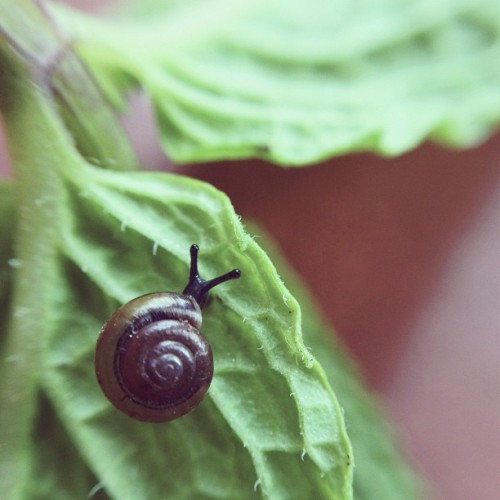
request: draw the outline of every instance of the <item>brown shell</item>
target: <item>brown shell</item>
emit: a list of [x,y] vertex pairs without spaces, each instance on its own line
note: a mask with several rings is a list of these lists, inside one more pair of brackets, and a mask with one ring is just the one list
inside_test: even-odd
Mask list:
[[210,385],[213,374],[213,361],[212,352],[207,340],[199,331],[202,317],[200,307],[192,297],[172,292],[160,292],[141,296],[131,301],[116,311],[102,329],[97,343],[95,355],[95,368],[97,379],[104,393],[114,406],[132,418],[148,422],[162,422],[175,419],[193,410],[202,400]]

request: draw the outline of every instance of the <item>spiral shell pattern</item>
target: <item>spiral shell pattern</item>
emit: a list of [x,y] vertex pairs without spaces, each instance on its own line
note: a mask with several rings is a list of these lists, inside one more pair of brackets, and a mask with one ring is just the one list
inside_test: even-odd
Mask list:
[[[188,296],[167,292],[146,295],[133,300],[117,311],[103,328],[99,337],[95,361],[97,378],[105,394],[117,408],[134,418],[145,421],[157,422],[175,419],[196,407],[207,391],[213,377],[213,362],[211,349],[206,339],[199,331],[201,324],[201,312],[197,303]],[[114,358],[110,364],[108,353],[112,353]]]

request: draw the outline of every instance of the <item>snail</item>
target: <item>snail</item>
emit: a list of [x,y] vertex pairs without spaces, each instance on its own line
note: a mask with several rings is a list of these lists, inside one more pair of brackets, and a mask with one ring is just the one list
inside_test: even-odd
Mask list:
[[209,388],[213,374],[213,360],[211,348],[207,340],[199,330],[202,322],[201,310],[207,301],[209,290],[222,283],[240,277],[241,273],[236,269],[210,280],[203,280],[198,273],[198,245],[192,245],[190,249],[191,263],[188,283],[182,293],[166,292],[150,293],[131,300],[116,311],[102,329],[97,342],[95,354],[95,370],[97,379],[105,395],[116,408],[132,418],[147,422],[165,422],[181,417],[195,408],[201,401]]

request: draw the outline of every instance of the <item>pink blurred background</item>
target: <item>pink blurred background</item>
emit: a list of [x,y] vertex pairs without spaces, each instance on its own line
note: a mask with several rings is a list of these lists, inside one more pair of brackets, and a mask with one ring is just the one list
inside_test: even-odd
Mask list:
[[408,453],[433,484],[432,498],[449,500],[500,499],[500,186],[500,135],[477,149],[453,153],[428,144],[398,159],[386,160],[369,155],[356,155],[335,159],[314,168],[287,171],[257,163],[192,168],[189,172],[212,183],[230,195],[239,214],[259,220],[278,241],[284,254],[307,282],[330,321],[361,364],[370,386],[379,392],[391,417],[400,429]]
[[[496,136],[477,148],[461,152],[446,150],[429,144],[396,159],[382,159],[366,153],[338,158],[311,168],[286,170],[257,161],[223,163],[185,168],[182,172],[208,181],[229,194],[239,214],[259,221],[275,238],[284,254],[310,287],[326,315],[361,364],[370,385],[380,393],[386,409],[400,430],[407,452],[434,485],[432,498],[450,500],[497,500],[500,496],[500,232],[500,136]],[[144,164],[155,169],[168,166],[156,145],[151,114],[141,99],[126,122]],[[7,176],[7,157],[0,137],[0,171]],[[70,3],[103,6],[102,1]]]

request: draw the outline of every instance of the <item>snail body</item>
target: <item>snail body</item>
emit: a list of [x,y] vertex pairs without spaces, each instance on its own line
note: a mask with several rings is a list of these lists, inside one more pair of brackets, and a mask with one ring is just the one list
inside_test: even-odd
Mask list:
[[191,270],[188,284],[182,294],[173,292],[162,292],[146,294],[132,300],[116,311],[102,329],[97,342],[95,357],[95,368],[97,379],[105,395],[115,407],[134,419],[150,422],[162,422],[175,419],[193,410],[201,401],[209,388],[213,375],[213,358],[211,348],[207,340],[199,330],[202,323],[201,308],[205,305],[209,290],[218,284],[240,277],[240,270],[235,270],[208,281],[200,279],[197,267],[198,246],[191,245]]

